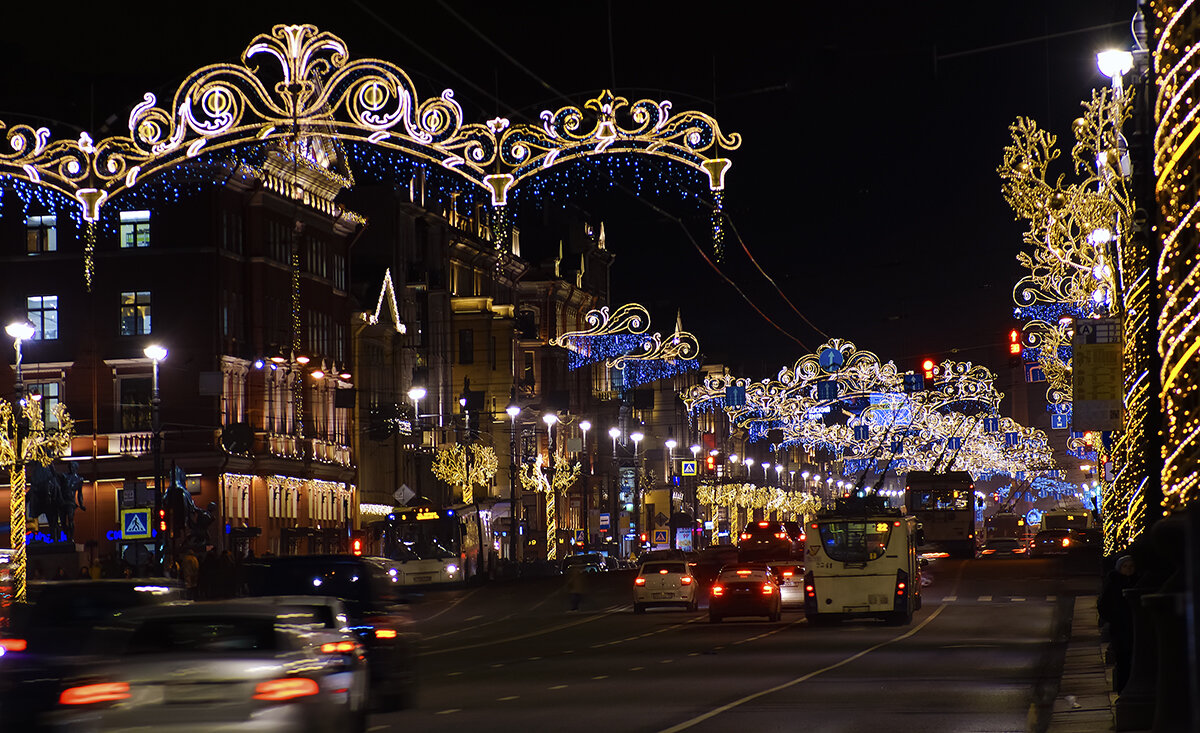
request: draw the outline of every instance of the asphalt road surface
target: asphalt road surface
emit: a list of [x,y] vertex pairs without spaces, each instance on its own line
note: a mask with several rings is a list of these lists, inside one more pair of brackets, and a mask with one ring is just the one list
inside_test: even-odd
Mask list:
[[410,606],[414,630],[420,635],[420,688],[414,709],[371,716],[370,731],[591,731],[620,732],[839,731],[1006,732],[1043,730],[1057,687],[1075,595],[1096,594],[1099,581],[1098,557],[1086,555],[1063,558],[936,560],[931,564],[923,608],[906,628],[865,620],[810,628],[801,609],[785,609],[781,622],[738,618],[710,625],[703,601],[698,612],[658,609],[632,614],[632,571],[597,574],[580,611],[571,613],[561,579],[497,582],[476,588],[428,592]]

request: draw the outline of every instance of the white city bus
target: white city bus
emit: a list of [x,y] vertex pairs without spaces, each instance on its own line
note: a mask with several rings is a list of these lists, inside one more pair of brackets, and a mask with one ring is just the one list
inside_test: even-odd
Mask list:
[[843,499],[835,511],[821,514],[808,523],[804,586],[806,615],[811,624],[853,617],[877,617],[899,624],[910,624],[914,611],[921,607],[920,562],[916,551],[922,537],[915,518],[886,507],[880,499]]

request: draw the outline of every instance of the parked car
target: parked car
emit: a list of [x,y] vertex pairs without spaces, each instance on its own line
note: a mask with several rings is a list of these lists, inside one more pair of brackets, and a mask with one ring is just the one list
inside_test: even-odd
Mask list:
[[681,560],[647,561],[640,568],[634,582],[634,614],[642,614],[647,608],[659,606],[681,606],[688,610],[697,610],[697,584],[687,563]]
[[297,607],[245,601],[211,601],[167,605],[126,612],[103,627],[95,640],[99,656],[64,683],[54,710],[43,719],[52,730],[76,731],[145,729],[159,731],[208,729],[226,731],[320,731],[365,728],[365,709],[354,707],[353,684],[346,677],[364,674],[361,666],[349,666],[341,655],[323,654],[312,633],[317,619]]
[[163,578],[126,579],[31,582],[28,587],[28,604],[12,607],[11,623],[0,642],[4,652],[0,659],[0,719],[6,729],[27,730],[39,728],[41,716],[55,708],[64,680],[76,674],[76,670],[90,660],[88,647],[95,628],[109,623],[117,615],[136,609],[181,600],[184,590],[178,582]]
[[364,648],[369,674],[371,707],[378,709],[404,708],[413,704],[418,677],[415,665],[415,640],[409,630],[410,619],[401,602],[399,573],[388,559],[348,555],[313,555],[259,558],[245,564],[249,594],[254,596],[277,595],[306,595],[335,597],[343,601],[349,627],[354,630]]
[[709,604],[709,618],[712,623],[719,623],[728,616],[766,616],[769,621],[777,621],[781,619],[782,599],[775,573],[769,565],[751,563],[740,563],[724,567],[710,591]]

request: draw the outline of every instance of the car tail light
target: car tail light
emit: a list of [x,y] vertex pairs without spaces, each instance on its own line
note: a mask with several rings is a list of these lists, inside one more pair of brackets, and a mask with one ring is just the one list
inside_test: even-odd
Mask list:
[[758,522],[758,527],[765,527],[769,526],[769,522],[763,521]]
[[982,550],[981,554],[987,555],[995,553],[994,552],[994,550],[990,549],[986,549]]
[[1017,547],[1019,548],[1014,548],[1013,552],[1018,554],[1025,553],[1027,552],[1027,548],[1023,547]]
[[742,533],[740,536],[740,540],[748,540],[751,538],[751,534],[747,533]]
[[737,570],[736,572],[738,576],[748,576],[754,571],[748,570]]
[[713,585],[711,592],[713,596],[722,596],[724,592],[723,586],[719,585]]
[[271,701],[284,701],[318,694],[319,686],[313,679],[302,677],[286,677],[260,682],[256,686],[253,699]]
[[785,570],[781,573],[784,578],[789,578],[793,577],[794,573],[794,571],[790,570]]
[[681,585],[690,585],[693,581],[693,576],[685,575],[680,578]]
[[812,572],[806,572],[804,580],[804,583],[806,598],[815,601],[816,596],[815,591],[815,585]]
[[5,652],[14,652],[25,651],[27,648],[27,642],[25,639],[9,638],[7,639],[0,639],[0,648]]
[[59,703],[63,705],[82,705],[117,701],[130,698],[129,685],[123,682],[112,682],[108,683],[98,683],[68,688],[62,691],[60,695]]
[[1070,544],[1070,539],[1068,538],[1063,538],[1062,541],[1062,546],[1067,548]]
[[386,628],[381,628],[377,627],[374,631],[375,638],[382,639],[394,639],[397,637],[397,633],[396,629]]
[[763,583],[762,593],[765,595],[771,595],[774,591],[774,586],[769,583]]
[[644,586],[646,582],[644,577],[639,576],[634,580],[635,586]]
[[802,542],[806,542],[806,534],[802,532],[799,536],[798,541],[804,543]]
[[898,595],[902,595],[906,588],[906,583],[902,582],[898,582],[897,585],[897,591],[896,591]]
[[786,532],[779,532],[774,534],[774,536],[779,539],[788,539],[788,536]]
[[357,644],[350,641],[344,641],[340,642],[328,642],[321,645],[321,652],[329,654],[336,653],[349,653],[355,651]]

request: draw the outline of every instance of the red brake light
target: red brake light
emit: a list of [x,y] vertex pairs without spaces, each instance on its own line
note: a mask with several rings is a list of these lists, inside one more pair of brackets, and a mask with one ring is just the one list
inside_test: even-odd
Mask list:
[[758,521],[758,526],[761,527],[765,527],[769,526],[769,522],[763,521],[759,522]]
[[807,541],[806,540],[806,534],[802,532],[799,536],[799,537],[798,541],[803,542]]
[[256,685],[254,699],[272,701],[282,701],[319,694],[319,685],[313,679],[302,677],[289,677],[260,682]]
[[92,684],[69,688],[61,691],[59,703],[63,705],[80,705],[104,702],[111,702],[130,698],[129,684],[122,682]]
[[897,590],[899,591],[903,591],[907,585],[903,582],[899,582],[897,585]]
[[397,637],[397,632],[395,629],[383,628],[376,628],[374,633],[376,638],[381,639],[393,639]]
[[692,576],[686,575],[681,577],[680,581],[682,585],[690,585],[693,581]]
[[1063,538],[1062,541],[1062,546],[1065,547],[1069,546],[1070,542],[1070,538]]
[[766,595],[772,594],[774,590],[774,586],[768,582],[763,585],[762,593]]
[[27,641],[23,639],[14,639],[0,639],[0,648],[7,652],[25,651],[27,647]]
[[737,570],[736,573],[740,576],[746,576],[750,575],[753,571],[749,570]]
[[321,653],[346,653],[353,652],[357,646],[354,642],[348,641],[340,642],[328,642],[321,645]]
[[775,534],[775,537],[779,539],[787,539],[788,535],[784,532],[779,532]]
[[747,540],[751,538],[751,535],[748,533],[743,533],[739,536],[741,540]]
[[664,575],[668,574],[668,570],[664,568],[659,570],[659,574]]
[[722,596],[724,592],[723,586],[719,585],[714,585],[712,588],[712,596]]
[[784,570],[782,574],[784,578],[788,578],[793,577],[794,573],[794,571],[790,570]]
[[635,586],[644,586],[646,582],[644,577],[639,576],[634,580]]

